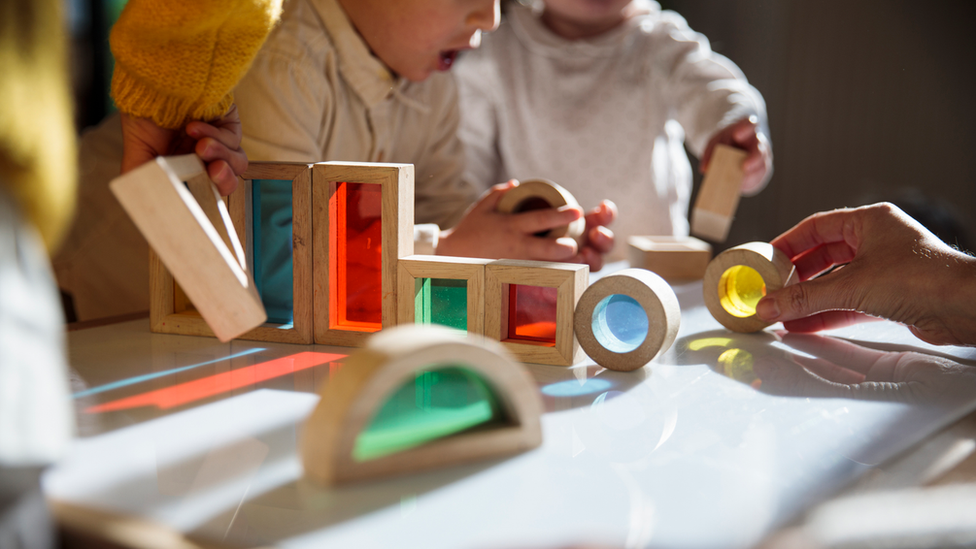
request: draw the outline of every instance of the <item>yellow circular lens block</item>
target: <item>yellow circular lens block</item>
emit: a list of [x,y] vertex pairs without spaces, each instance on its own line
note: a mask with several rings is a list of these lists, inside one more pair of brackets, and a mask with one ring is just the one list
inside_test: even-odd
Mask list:
[[726,270],[721,277],[718,287],[719,298],[722,306],[729,314],[741,318],[745,318],[755,314],[756,305],[766,293],[766,287],[763,278],[756,270],[744,265],[739,265]]

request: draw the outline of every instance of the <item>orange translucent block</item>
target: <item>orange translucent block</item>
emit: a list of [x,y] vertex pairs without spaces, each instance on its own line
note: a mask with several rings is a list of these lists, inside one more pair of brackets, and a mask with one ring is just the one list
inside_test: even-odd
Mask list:
[[554,288],[511,284],[509,288],[509,306],[508,339],[513,340],[533,342],[545,346],[555,346],[556,336],[557,303],[558,289]]
[[335,282],[330,285],[331,312],[330,328],[366,332],[379,331],[382,327],[382,267],[381,246],[382,238],[381,185],[339,182],[330,202],[331,215],[335,216],[335,230],[331,236],[330,279]]

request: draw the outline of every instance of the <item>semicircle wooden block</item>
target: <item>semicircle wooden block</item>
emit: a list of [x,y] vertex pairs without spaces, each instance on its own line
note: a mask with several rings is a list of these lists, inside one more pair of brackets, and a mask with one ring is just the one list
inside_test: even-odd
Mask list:
[[[475,342],[459,336],[456,331],[437,326],[405,325],[384,330],[368,339],[364,348],[351,355],[340,370],[323,389],[321,401],[305,424],[301,445],[301,449],[306,475],[320,483],[331,485],[420,471],[455,464],[518,453],[539,446],[541,442],[540,418],[543,408],[535,382],[525,368],[514,361],[500,344],[491,341]],[[406,383],[412,383],[426,372],[435,372],[447,367],[462,368],[478,377],[490,390],[499,408],[501,421],[497,421],[385,455],[368,459],[357,458],[354,453],[359,435],[366,430],[390,397]]]
[[[534,209],[529,205],[535,200],[541,200],[553,208],[568,206],[580,207],[578,202],[570,192],[554,182],[544,179],[530,179],[520,182],[518,186],[507,191],[499,201],[496,210],[502,213],[517,213]],[[581,218],[567,225],[550,230],[544,236],[550,238],[570,237],[577,241],[582,237],[585,227],[585,219]]]
[[749,333],[759,331],[770,325],[755,315],[755,305],[767,292],[778,290],[797,281],[795,268],[786,255],[769,244],[761,242],[751,242],[728,249],[717,256],[709,264],[704,275],[703,290],[704,302],[712,316],[728,329],[736,332]]
[[[576,336],[585,352],[602,367],[618,371],[631,371],[642,367],[671,347],[679,330],[681,313],[677,297],[668,283],[658,275],[645,269],[630,268],[604,277],[592,284],[583,294],[576,308],[574,324]],[[645,318],[635,318],[634,314],[642,311]],[[622,332],[639,328],[635,333],[627,334]],[[616,307],[610,306],[614,299],[619,301]]]

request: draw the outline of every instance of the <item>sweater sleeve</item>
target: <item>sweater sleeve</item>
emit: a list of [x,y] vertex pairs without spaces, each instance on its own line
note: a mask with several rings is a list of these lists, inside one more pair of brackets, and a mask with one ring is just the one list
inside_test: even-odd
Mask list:
[[191,120],[211,120],[222,115],[234,100],[230,91],[247,70],[251,61],[280,15],[282,0],[213,0],[202,2],[195,0],[130,0],[111,32],[110,42],[116,63],[112,83],[112,95],[120,111],[152,120],[161,127],[176,129]]

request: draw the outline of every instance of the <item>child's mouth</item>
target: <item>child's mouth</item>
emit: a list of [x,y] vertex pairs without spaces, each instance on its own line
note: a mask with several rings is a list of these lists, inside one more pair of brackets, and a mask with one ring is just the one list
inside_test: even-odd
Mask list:
[[452,66],[458,52],[455,50],[440,52],[438,66],[438,70],[445,71],[449,70]]

